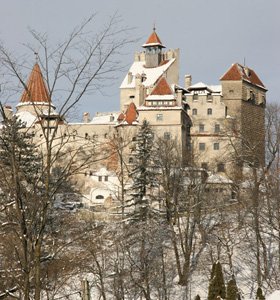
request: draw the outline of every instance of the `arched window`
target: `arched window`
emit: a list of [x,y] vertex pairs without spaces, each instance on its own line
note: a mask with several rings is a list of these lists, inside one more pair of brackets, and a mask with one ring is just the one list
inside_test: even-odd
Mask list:
[[97,194],[96,199],[104,199],[104,196],[102,195],[98,195]]

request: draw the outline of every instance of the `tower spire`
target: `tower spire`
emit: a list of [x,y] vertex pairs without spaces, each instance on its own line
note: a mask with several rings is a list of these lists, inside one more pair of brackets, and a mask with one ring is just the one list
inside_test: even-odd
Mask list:
[[34,52],[35,58],[35,63],[38,63],[39,61],[39,56],[38,52]]

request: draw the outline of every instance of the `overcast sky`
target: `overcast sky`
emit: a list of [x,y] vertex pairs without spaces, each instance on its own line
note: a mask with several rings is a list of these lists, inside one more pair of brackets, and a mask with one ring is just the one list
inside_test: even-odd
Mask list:
[[[280,0],[164,0],[144,0],[140,1],[126,0],[8,0],[2,0],[0,11],[0,40],[5,43],[8,48],[19,54],[25,49],[21,45],[32,40],[27,28],[33,28],[40,32],[47,32],[50,39],[61,38],[87,17],[94,13],[98,13],[100,22],[117,12],[122,16],[124,26],[135,27],[133,33],[136,38],[140,38],[139,42],[129,46],[126,50],[127,55],[123,57],[124,64],[130,65],[133,61],[134,52],[141,50],[141,46],[152,32],[153,24],[156,24],[157,32],[163,43],[167,48],[180,48],[180,83],[183,84],[184,74],[192,74],[194,84],[201,81],[207,84],[219,84],[219,79],[232,64],[236,62],[243,63],[245,57],[247,66],[255,70],[269,91],[267,97],[269,102],[280,101],[279,93],[280,87]],[[126,73],[121,73],[118,80],[106,92],[106,96],[97,93],[86,97],[79,107],[80,112],[89,111],[92,115],[98,111],[117,111],[119,107],[119,86]]]

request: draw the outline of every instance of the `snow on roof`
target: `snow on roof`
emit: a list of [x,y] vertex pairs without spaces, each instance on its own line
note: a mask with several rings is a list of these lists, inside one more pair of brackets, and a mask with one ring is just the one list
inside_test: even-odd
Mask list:
[[118,113],[109,113],[105,114],[94,116],[90,123],[91,124],[115,124],[116,122],[118,117]]
[[26,127],[30,127],[34,124],[37,119],[38,118],[29,112],[27,111],[21,111],[23,112],[18,112],[15,114],[18,118],[19,119],[26,124]]
[[222,86],[220,85],[208,85],[208,86],[213,92],[220,93],[222,92]]
[[132,79],[130,83],[129,84],[128,78],[128,74],[125,77],[120,87],[121,88],[134,88],[135,86],[135,76],[138,74],[143,74],[143,72],[146,76],[146,80],[142,82],[144,86],[148,87],[154,84],[163,73],[174,63],[175,59],[176,58],[173,58],[166,63],[160,66],[153,68],[146,68],[145,66],[145,62],[143,61],[138,61],[134,62],[130,68],[128,73],[132,74]]
[[224,175],[218,174],[214,174],[210,175],[207,179],[207,183],[212,184],[231,184],[232,182],[233,181],[229,179],[229,178]]
[[199,82],[189,87],[188,90],[200,90],[205,89],[214,93],[220,93],[222,92],[222,88],[221,85],[208,85],[202,82]]
[[145,99],[148,100],[174,100],[176,99],[174,95],[150,95]]
[[139,111],[150,110],[182,110],[182,106],[158,106],[154,107],[150,106],[140,106],[136,109]]
[[205,84],[206,83],[201,82],[199,82],[195,84],[190,86],[188,89],[201,89],[209,87]]
[[112,176],[116,176],[116,173],[108,170],[105,168],[101,168],[92,175],[97,176],[106,176],[110,175]]

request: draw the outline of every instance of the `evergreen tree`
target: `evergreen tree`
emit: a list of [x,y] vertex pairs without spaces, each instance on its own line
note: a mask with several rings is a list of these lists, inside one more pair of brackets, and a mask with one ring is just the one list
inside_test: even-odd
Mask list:
[[265,300],[265,296],[263,294],[261,287],[258,287],[256,295],[256,299],[259,300]]
[[157,185],[156,173],[154,169],[155,162],[153,153],[154,139],[154,135],[147,121],[145,119],[136,138],[136,151],[135,155],[134,166],[131,173],[132,181],[131,193],[130,206],[134,206],[134,210],[130,217],[131,221],[145,221],[155,215],[151,205],[152,199],[153,190]]
[[217,298],[218,297],[225,298],[226,294],[225,285],[222,271],[222,267],[219,261],[215,264],[214,262],[212,269],[210,281],[209,285],[208,296],[208,300],[216,300]]
[[230,300],[237,300],[241,297],[239,297],[238,289],[235,278],[234,279],[234,275],[231,280],[230,279],[227,285],[227,298],[225,299]]

